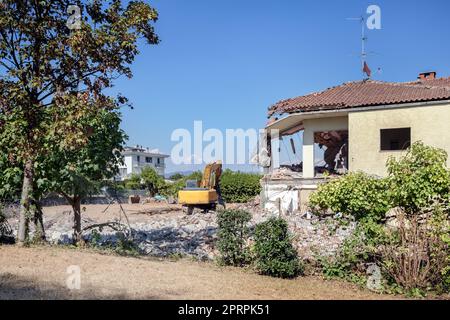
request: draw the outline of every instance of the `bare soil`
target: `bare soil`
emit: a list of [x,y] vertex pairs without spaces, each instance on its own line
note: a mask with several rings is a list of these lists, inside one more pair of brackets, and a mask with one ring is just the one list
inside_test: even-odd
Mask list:
[[[351,284],[339,281],[326,281],[319,277],[301,277],[291,280],[278,279],[257,275],[251,270],[219,267],[213,263],[197,262],[186,259],[175,261],[156,259],[123,257],[103,254],[86,249],[73,249],[57,247],[41,247],[21,248],[14,246],[0,246],[0,299],[393,299],[397,297],[376,294],[366,290],[362,290]],[[81,290],[69,290],[66,285],[68,275],[67,268],[72,265],[81,267]]]
[[[124,210],[130,222],[143,222],[157,219],[161,216],[166,217],[170,216],[177,217],[184,216],[181,205],[176,204],[154,203],[138,204],[122,204],[121,206],[117,204],[105,205],[100,204],[90,205],[82,205],[82,218],[91,220],[100,223],[121,219],[125,224],[125,218],[122,213],[122,209]],[[72,215],[72,207],[68,205],[63,206],[52,206],[43,208],[44,220],[49,220],[56,217],[61,216],[61,214]]]

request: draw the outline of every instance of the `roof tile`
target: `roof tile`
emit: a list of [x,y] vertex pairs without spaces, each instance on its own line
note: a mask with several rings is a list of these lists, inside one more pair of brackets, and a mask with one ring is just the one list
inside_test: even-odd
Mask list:
[[431,101],[445,100],[450,99],[450,78],[439,78],[441,79],[419,80],[413,82],[399,83],[384,82],[371,80],[367,80],[354,82],[350,82],[318,92],[294,98],[283,100],[270,107],[268,112],[269,117],[275,114],[306,112],[325,110],[332,110],[361,107],[407,103]]

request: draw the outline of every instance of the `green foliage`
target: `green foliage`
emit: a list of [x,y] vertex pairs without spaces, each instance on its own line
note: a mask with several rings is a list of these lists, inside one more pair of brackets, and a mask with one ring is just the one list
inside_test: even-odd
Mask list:
[[247,224],[251,219],[250,213],[240,210],[225,210],[219,212],[217,216],[218,230],[218,237],[217,246],[220,253],[220,263],[225,265],[240,266],[247,264],[250,260],[250,256],[246,244],[249,235],[249,231]]
[[[142,1],[93,1],[77,1],[82,18],[76,28],[69,28],[67,9],[74,2],[69,0],[53,1],[25,1],[5,0],[0,2],[0,31],[2,38],[0,45],[0,67],[3,71],[0,80],[0,151],[6,155],[12,166],[23,170],[27,165],[24,187],[24,206],[20,213],[18,239],[22,243],[26,240],[28,220],[33,211],[29,204],[36,202],[42,193],[54,181],[47,181],[46,168],[62,168],[64,177],[59,180],[74,185],[90,185],[92,177],[78,174],[77,170],[64,166],[47,166],[47,156],[56,150],[72,152],[85,147],[97,126],[90,126],[84,119],[97,119],[98,112],[108,112],[128,103],[125,97],[110,98],[104,93],[105,89],[112,87],[114,80],[121,75],[132,77],[130,66],[138,52],[138,41],[144,38],[148,44],[157,44],[159,41],[152,24],[158,20],[158,13],[149,5]],[[97,160],[90,162],[77,162],[76,166],[83,171],[97,171]],[[90,153],[89,160],[95,159],[95,155]],[[60,154],[51,160],[61,159]]]
[[116,241],[102,241],[102,233],[101,235],[102,228],[98,229],[100,230],[94,229],[91,231],[89,243],[90,247],[101,250],[104,250],[116,254],[123,256],[139,256],[141,253],[139,248],[130,236],[128,236],[122,231],[117,231],[115,235],[116,235],[117,239]]
[[160,192],[160,191],[166,187],[166,184],[164,178],[158,174],[154,168],[149,166],[145,166],[142,170],[140,175],[141,183],[145,188],[145,189],[149,191],[150,195],[153,196]]
[[169,178],[169,179],[174,181],[183,179],[184,177],[184,175],[180,173],[174,173],[176,174],[172,174]]
[[[449,229],[450,173],[446,165],[447,155],[444,150],[427,146],[420,142],[413,144],[405,156],[398,159],[391,157],[387,163],[388,177],[384,179],[377,179],[361,173],[352,173],[324,184],[310,198],[311,208],[323,210],[329,209],[333,211],[351,215],[359,222],[357,228],[351,237],[347,239],[335,257],[319,258],[323,272],[326,276],[339,277],[362,283],[365,277],[363,264],[375,262],[382,267],[386,279],[387,291],[406,292],[415,295],[420,295],[429,288],[448,290],[450,282],[449,251]],[[398,206],[407,216],[396,216],[396,222],[403,221],[394,231],[386,227],[384,218],[387,210]]]
[[[22,169],[16,166],[10,161],[7,160],[6,154],[2,153],[0,156],[0,200],[5,201],[18,199],[20,193],[22,178]],[[0,151],[1,154],[1,148]]]
[[449,234],[449,227],[450,223],[449,216],[449,205],[443,201],[434,199],[430,205],[414,215],[409,215],[405,212],[398,213],[397,218],[398,227],[389,229],[389,242],[379,247],[380,263],[386,275],[394,282],[409,293],[423,293],[430,289],[434,289],[440,291],[445,290],[446,275],[445,271],[448,266],[448,257],[450,253],[450,249],[445,239]]
[[223,172],[221,179],[220,187],[221,187],[222,196],[226,202],[233,203],[243,203],[247,202],[256,196],[261,192],[261,187],[260,182],[261,176],[258,174],[238,172],[234,172],[228,169]]
[[444,150],[425,145],[421,142],[416,142],[411,147],[406,155],[398,160],[393,157],[390,158],[387,163],[389,186],[389,197],[393,207],[401,207],[409,214],[417,212],[428,204],[431,198],[439,196],[450,199],[450,171],[446,168],[447,154]]
[[141,190],[145,189],[149,191],[151,195],[159,194],[168,197],[172,197],[176,198],[178,194],[178,191],[183,189],[186,185],[186,180],[193,180],[200,181],[202,177],[202,173],[198,171],[194,172],[187,176],[183,176],[178,180],[171,182],[166,182],[164,178],[158,175],[155,170],[151,167],[145,167],[141,174],[132,174],[129,179],[124,182],[124,188],[131,190]]
[[202,180],[203,174],[201,171],[195,171],[193,172],[187,176],[186,175],[183,179],[184,181],[191,180],[195,180],[199,183]]
[[167,183],[161,191],[161,194],[168,197],[172,197],[177,198],[178,194],[178,191],[182,190],[186,185],[187,180],[196,180],[198,184],[201,180],[202,178],[202,174],[200,171],[196,171],[186,176],[182,176],[182,178],[172,183]]
[[370,218],[377,221],[382,219],[389,207],[386,190],[386,180],[373,177],[361,172],[350,173],[342,177],[330,180],[330,181],[319,186],[318,190],[310,196],[310,202],[311,208],[325,210],[330,209],[334,212],[352,216],[358,220],[364,218]]
[[297,253],[291,242],[291,239],[288,232],[288,226],[285,220],[278,218],[272,218],[267,221],[257,225],[255,232],[255,243],[254,247],[256,268],[258,269],[261,274],[285,278],[291,278],[295,277],[303,272],[303,267],[298,258]]
[[87,144],[76,150],[72,151],[55,147],[37,164],[42,165],[42,170],[46,174],[37,182],[43,185],[48,185],[49,190],[76,197],[84,197],[93,192],[97,191],[101,186],[102,181],[110,179],[118,173],[118,166],[122,160],[120,152],[127,137],[124,132],[120,129],[121,117],[119,112],[111,110],[112,111],[102,111],[91,117],[84,117],[79,121],[84,121],[86,126],[93,128],[91,133],[87,140]]
[[388,241],[388,237],[382,224],[376,222],[369,218],[364,218],[359,221],[357,226],[350,237],[346,239],[336,254],[332,256],[322,257],[318,257],[318,261],[320,265],[323,274],[328,278],[341,278],[361,285],[365,283],[366,277],[364,263],[375,263],[377,254],[378,247]]
[[140,175],[133,173],[130,177],[130,178],[125,181],[125,188],[131,190],[137,190],[141,189],[141,180]]

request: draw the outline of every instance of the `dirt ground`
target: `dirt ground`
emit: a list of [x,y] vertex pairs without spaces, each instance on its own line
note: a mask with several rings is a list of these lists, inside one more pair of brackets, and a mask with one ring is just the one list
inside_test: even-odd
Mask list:
[[[122,207],[124,209],[130,222],[144,222],[150,219],[158,219],[160,215],[167,219],[168,215],[175,217],[183,216],[184,214],[181,206],[176,204],[156,203],[148,203],[144,204],[123,204],[120,206],[117,204],[108,205],[104,204],[88,205],[81,205],[83,219],[89,219],[94,221],[97,223],[102,223],[119,219],[125,222],[125,218],[121,212]],[[68,205],[63,206],[52,206],[43,208],[44,220],[49,220],[62,214],[66,214],[72,216],[72,207]],[[163,215],[157,213],[157,210],[167,210],[169,209],[173,210],[162,213]],[[152,211],[156,209],[156,213]]]
[[[102,254],[84,249],[68,249],[59,247],[43,247],[21,248],[14,246],[0,246],[0,299],[392,299],[396,297],[376,294],[341,281],[326,281],[318,277],[302,277],[292,280],[277,279],[258,275],[249,270],[219,267],[212,263],[196,262],[185,259],[174,261],[125,257]],[[69,290],[66,285],[68,276],[67,268],[72,265],[79,266],[81,271],[81,290]]]

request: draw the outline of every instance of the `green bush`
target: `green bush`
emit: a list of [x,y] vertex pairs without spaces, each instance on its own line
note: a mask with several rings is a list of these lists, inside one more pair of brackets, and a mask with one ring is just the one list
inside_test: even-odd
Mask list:
[[319,186],[318,190],[312,194],[309,201],[313,210],[323,210],[330,209],[334,212],[353,216],[357,220],[368,217],[378,221],[382,219],[389,208],[388,198],[386,190],[386,180],[373,177],[361,172],[350,173],[342,177],[330,180],[330,181]]
[[132,174],[130,178],[125,181],[124,184],[126,189],[134,190],[138,190],[142,188],[141,183],[141,179],[140,175],[136,174]]
[[217,244],[220,255],[220,263],[224,265],[242,266],[250,262],[250,256],[246,243],[249,235],[249,231],[247,224],[251,219],[250,213],[240,210],[225,210],[219,212],[217,216],[218,230],[218,240]]
[[151,197],[157,194],[162,190],[166,188],[166,183],[163,177],[159,175],[158,174],[155,169],[149,166],[142,168],[142,170],[140,175],[141,181],[141,183],[144,185],[145,189],[149,191]]
[[165,183],[165,185],[164,186],[160,188],[159,192],[160,194],[168,197],[170,196],[176,198],[177,198],[178,194],[178,191],[182,190],[186,185],[186,181],[189,180],[195,180],[198,182],[200,182],[202,178],[202,174],[200,171],[196,171],[187,176],[183,176],[179,179],[170,183]]
[[365,218],[360,220],[356,228],[350,236],[345,240],[337,253],[332,256],[322,257],[318,257],[318,261],[320,265],[323,274],[328,278],[340,278],[361,284],[365,284],[366,276],[365,270],[362,264],[369,263],[375,263],[379,246],[387,242],[388,238],[383,225],[368,218]]
[[417,212],[422,208],[428,205],[431,198],[439,196],[450,200],[450,171],[446,168],[447,154],[444,150],[424,145],[422,142],[416,142],[411,147],[406,155],[398,160],[393,157],[389,158],[387,163],[389,187],[389,197],[392,207],[401,207],[409,214]]
[[255,243],[254,247],[256,267],[261,274],[285,278],[292,278],[302,273],[303,271],[303,267],[298,258],[297,253],[291,242],[291,239],[288,232],[288,226],[285,220],[278,218],[272,218],[267,221],[257,225],[255,232]]
[[184,175],[180,173],[174,173],[176,174],[172,174],[169,178],[171,180],[175,181],[180,180],[184,178]]
[[[352,173],[324,184],[310,197],[310,204],[313,209],[330,210],[354,216],[358,222],[357,228],[352,236],[346,240],[336,256],[327,258],[319,257],[323,273],[328,276],[335,276],[351,280],[365,279],[363,264],[375,262],[382,267],[386,289],[401,292],[411,292],[416,294],[432,288],[438,291],[442,289],[449,291],[450,285],[449,249],[450,235],[449,231],[450,173],[446,165],[447,155],[444,150],[427,146],[419,142],[413,144],[405,156],[398,159],[391,157],[387,162],[388,177],[384,179],[377,179],[362,173]],[[389,208],[400,207],[396,218],[397,228],[387,228],[385,224],[385,214]]]
[[222,196],[226,202],[233,203],[243,203],[247,202],[256,196],[260,194],[261,190],[260,180],[261,176],[258,174],[238,172],[234,172],[230,170],[225,170],[222,175],[220,186],[221,188]]

